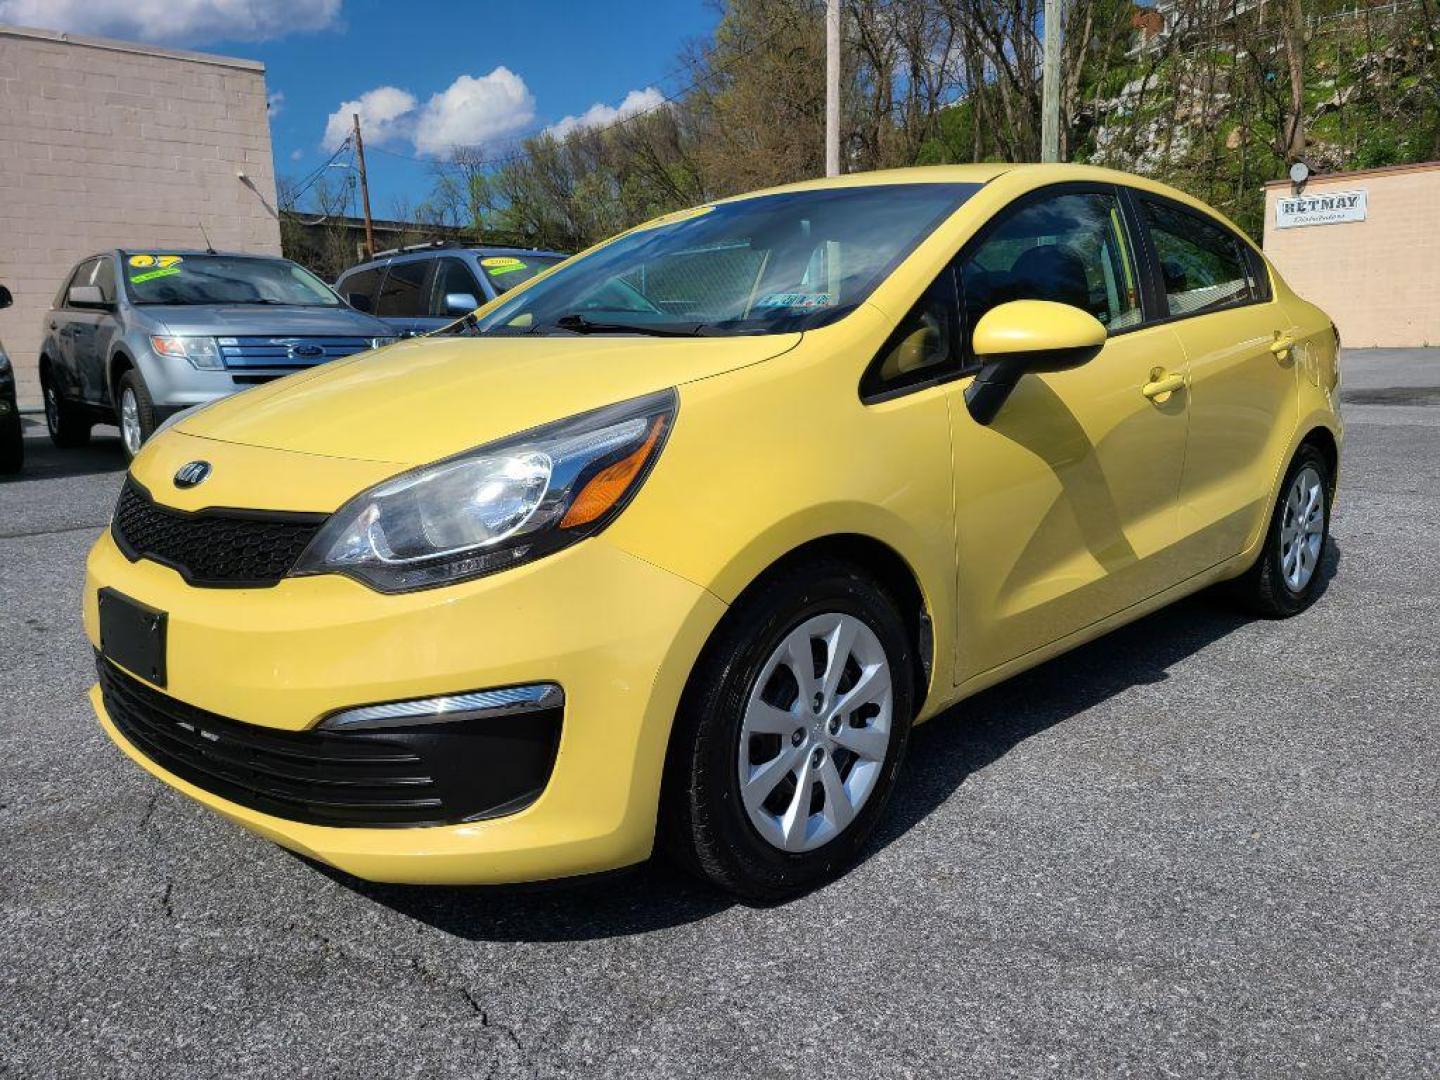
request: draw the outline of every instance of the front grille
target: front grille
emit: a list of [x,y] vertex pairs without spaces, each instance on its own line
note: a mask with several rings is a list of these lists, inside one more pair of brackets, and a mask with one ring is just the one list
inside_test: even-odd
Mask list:
[[393,729],[346,733],[272,730],[228,719],[184,703],[137,680],[106,659],[97,659],[105,711],[127,741],[165,770],[217,796],[270,815],[311,824],[348,827],[397,827],[451,824],[513,813],[534,801],[549,780],[558,744],[562,710],[558,708],[514,717],[482,718]]
[[[268,336],[240,336],[218,338],[221,357],[227,369],[262,369],[268,372],[281,373],[308,368],[328,361],[346,357],[371,348],[371,339],[363,337],[335,336],[272,337]],[[304,355],[317,349],[320,355]]]
[[139,482],[127,477],[115,513],[111,531],[120,549],[132,562],[144,558],[172,567],[192,585],[203,587],[272,587],[289,572],[325,520],[326,515],[216,508],[190,513],[158,505]]

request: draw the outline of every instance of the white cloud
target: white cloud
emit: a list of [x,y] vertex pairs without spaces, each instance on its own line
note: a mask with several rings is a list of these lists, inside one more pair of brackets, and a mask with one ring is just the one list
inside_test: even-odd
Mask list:
[[220,40],[265,40],[297,32],[323,30],[335,25],[340,15],[341,0],[0,0],[0,23],[132,39],[195,44]]
[[291,160],[297,162],[303,159],[304,154],[302,150],[297,148],[291,152],[290,157]]
[[343,102],[328,118],[322,145],[327,150],[335,150],[351,132],[353,125],[353,115],[358,113],[361,119],[362,136],[365,141],[378,144],[408,137],[412,129],[417,99],[408,92],[392,86],[383,86],[363,93],[358,99]]
[[515,133],[530,124],[534,117],[534,99],[522,78],[504,66],[499,66],[487,75],[476,77],[461,75],[444,91],[432,96],[418,116],[413,137],[415,147],[420,153],[441,154],[457,146],[484,146],[498,139]]
[[664,96],[656,87],[651,86],[630,91],[617,107],[598,102],[578,116],[569,115],[547,128],[546,132],[557,138],[562,138],[578,129],[609,125],[630,116],[658,108],[664,103]]
[[283,109],[285,100],[285,95],[283,91],[276,91],[268,95],[267,100],[268,115],[272,120],[278,116]]
[[448,88],[431,96],[423,105],[412,93],[390,85],[367,91],[356,100],[344,102],[329,116],[322,145],[332,151],[351,133],[353,113],[360,113],[363,137],[367,143],[408,142],[421,154],[441,156],[456,146],[485,146],[517,133],[534,121],[534,99],[523,79],[503,65],[482,76],[459,75]]

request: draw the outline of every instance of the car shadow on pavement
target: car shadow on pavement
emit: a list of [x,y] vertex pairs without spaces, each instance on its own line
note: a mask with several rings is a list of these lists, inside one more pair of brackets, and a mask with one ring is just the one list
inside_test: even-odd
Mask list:
[[57,448],[45,433],[45,424],[26,416],[24,447],[25,458],[22,470],[13,476],[0,477],[0,483],[20,483],[69,477],[123,472],[128,465],[118,433],[112,428],[98,426],[90,442],[81,448]]
[[[956,791],[969,776],[997,760],[1020,743],[1132,687],[1166,681],[1169,668],[1253,620],[1211,590],[1172,605],[964,701],[915,730],[905,766],[889,808],[862,860],[872,858],[923,820]],[[437,929],[473,941],[576,941],[635,935],[694,922],[732,907],[737,901],[703,885],[658,858],[634,868],[592,878],[535,885],[448,887],[387,885],[367,882],[314,862],[313,866],[346,888]],[[1321,566],[1321,596],[1338,569],[1341,552],[1332,537]]]

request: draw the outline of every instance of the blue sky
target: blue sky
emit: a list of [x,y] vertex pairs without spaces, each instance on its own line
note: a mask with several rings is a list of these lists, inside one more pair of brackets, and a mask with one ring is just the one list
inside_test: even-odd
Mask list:
[[397,199],[419,200],[430,188],[429,166],[411,159],[443,155],[451,144],[480,145],[486,154],[503,154],[517,138],[559,123],[606,122],[617,109],[642,109],[688,81],[675,62],[686,42],[710,33],[719,15],[705,0],[499,0],[172,0],[161,6],[127,0],[0,0],[0,21],[142,40],[263,60],[273,104],[271,125],[277,174],[301,178],[325,161],[338,137],[326,124],[359,105],[364,125],[374,213],[388,217]]

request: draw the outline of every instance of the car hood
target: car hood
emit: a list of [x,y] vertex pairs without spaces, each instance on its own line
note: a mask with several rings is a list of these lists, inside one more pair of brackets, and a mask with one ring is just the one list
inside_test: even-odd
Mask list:
[[320,307],[264,305],[144,305],[136,309],[146,318],[160,323],[165,332],[176,335],[289,337],[296,336],[394,336],[395,330],[379,320],[348,307]]
[[592,409],[763,361],[794,348],[801,334],[744,337],[672,339],[622,337],[444,338],[408,341],[315,368],[215,403],[178,422],[176,431],[213,440],[330,457],[413,465],[430,462],[516,432]]

